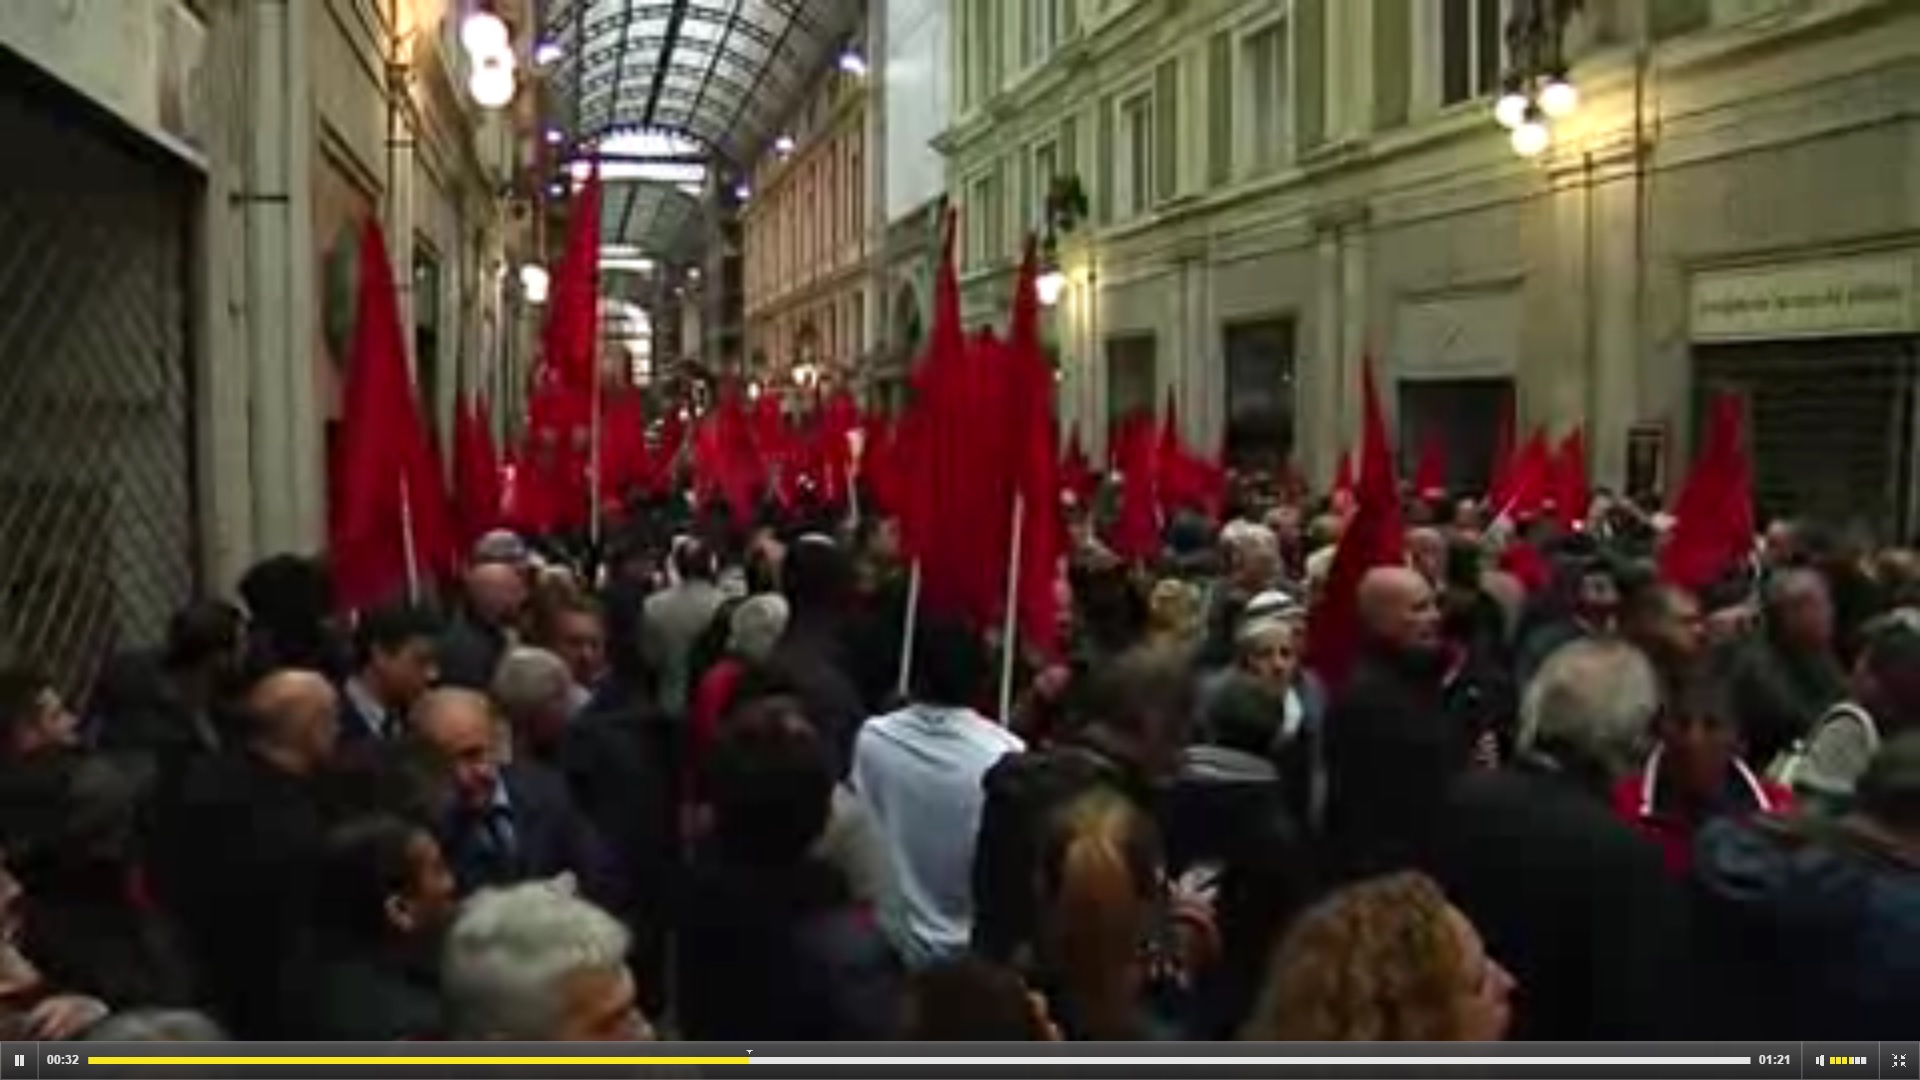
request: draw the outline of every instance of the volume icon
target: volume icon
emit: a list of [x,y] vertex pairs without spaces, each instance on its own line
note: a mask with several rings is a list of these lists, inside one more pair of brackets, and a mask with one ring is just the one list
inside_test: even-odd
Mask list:
[[1816,1058],[1816,1065],[1823,1067],[1826,1065],[1826,1059],[1825,1055],[1821,1055]]

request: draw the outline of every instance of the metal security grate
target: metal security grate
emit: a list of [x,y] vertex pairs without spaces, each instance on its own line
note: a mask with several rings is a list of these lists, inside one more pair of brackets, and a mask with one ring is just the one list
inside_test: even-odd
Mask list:
[[1909,343],[1903,339],[1864,338],[1847,340],[1759,343],[1705,347],[1696,352],[1695,438],[1699,439],[1710,395],[1725,390],[1741,393],[1747,400],[1755,501],[1760,514],[1805,516],[1841,526],[1866,528],[1882,539],[1900,538],[1913,522],[1908,503],[1912,480],[1916,367]]
[[187,188],[178,175],[120,145],[98,120],[71,114],[46,93],[15,94],[10,72],[0,72],[0,144],[9,147],[7,168],[0,172],[0,461],[0,643],[7,653],[47,666],[70,693],[81,694],[108,651],[157,642],[169,615],[192,594],[195,566],[187,373]]

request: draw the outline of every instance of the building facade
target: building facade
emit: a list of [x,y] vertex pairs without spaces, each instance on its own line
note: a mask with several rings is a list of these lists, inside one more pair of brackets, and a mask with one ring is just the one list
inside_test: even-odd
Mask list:
[[[327,513],[326,447],[338,413],[342,359],[354,312],[350,232],[367,214],[379,215],[390,241],[423,396],[443,426],[458,388],[480,388],[507,370],[504,285],[513,229],[501,191],[513,172],[519,138],[508,114],[483,114],[469,102],[453,0],[331,0],[275,5],[226,0],[0,4],[0,121],[19,160],[0,184],[0,211],[11,237],[0,275],[8,309],[27,314],[0,327],[0,403],[6,431],[0,493],[0,647],[39,659],[79,685],[106,649],[155,643],[171,611],[204,591],[227,593],[244,567],[269,553],[321,551]],[[502,14],[526,26],[520,4],[507,3]]]
[[938,234],[946,189],[945,161],[934,144],[952,116],[949,0],[871,0],[868,35],[882,66],[877,86],[879,167],[873,176],[875,215],[872,228],[879,241],[873,272],[876,303],[870,305],[873,348],[865,374],[870,404],[897,409],[904,401],[906,376],[921,348],[931,315],[932,276],[939,249]]
[[1448,439],[1456,484],[1484,482],[1501,413],[1512,402],[1521,430],[1585,428],[1597,482],[1662,488],[1686,460],[1703,399],[1718,387],[1747,392],[1761,503],[1896,529],[1916,520],[1916,254],[1920,134],[1911,104],[1920,90],[1920,8],[1893,0],[1588,0],[1566,31],[1580,110],[1553,125],[1552,146],[1532,160],[1518,156],[1490,113],[1509,63],[1507,25],[1535,0],[954,0],[955,118],[940,142],[963,217],[964,297],[970,319],[1001,318],[1021,233],[1039,224],[1052,178],[1073,177],[1087,194],[1091,218],[1057,245],[1068,284],[1050,321],[1062,358],[1062,411],[1097,446],[1112,418],[1174,397],[1191,440],[1253,462],[1292,458],[1322,484],[1358,432],[1360,365],[1371,356],[1407,449],[1432,430]]
[[835,66],[817,82],[806,100],[797,104],[784,135],[767,148],[749,172],[747,201],[740,214],[747,370],[760,381],[851,379],[871,346],[868,323],[870,234],[869,89],[865,73]]

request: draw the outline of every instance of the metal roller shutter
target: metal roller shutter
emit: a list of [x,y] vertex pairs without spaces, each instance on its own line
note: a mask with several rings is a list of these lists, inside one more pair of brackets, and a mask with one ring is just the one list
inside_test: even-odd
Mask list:
[[1904,337],[1761,343],[1705,347],[1696,354],[1695,438],[1703,427],[1706,404],[1712,394],[1726,389],[1743,394],[1748,402],[1755,499],[1761,515],[1807,515],[1836,525],[1865,526],[1882,538],[1902,537],[1913,522],[1911,501],[1916,377],[1912,342]]
[[191,187],[181,175],[121,144],[101,121],[40,92],[18,93],[10,70],[0,73],[0,143],[10,150],[0,178],[0,467],[0,643],[9,654],[47,665],[70,693],[82,692],[107,651],[159,641],[169,614],[193,594],[196,568],[188,378],[188,230]]

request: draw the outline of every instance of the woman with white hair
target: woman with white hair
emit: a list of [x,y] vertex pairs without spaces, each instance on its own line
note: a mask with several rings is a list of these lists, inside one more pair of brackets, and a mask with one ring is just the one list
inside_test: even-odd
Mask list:
[[481,891],[462,906],[447,939],[441,971],[452,1036],[455,1040],[541,1041],[637,1041],[653,1039],[652,1028],[637,1006],[635,981],[627,963],[629,933],[610,915],[575,895],[570,880],[564,878]]

